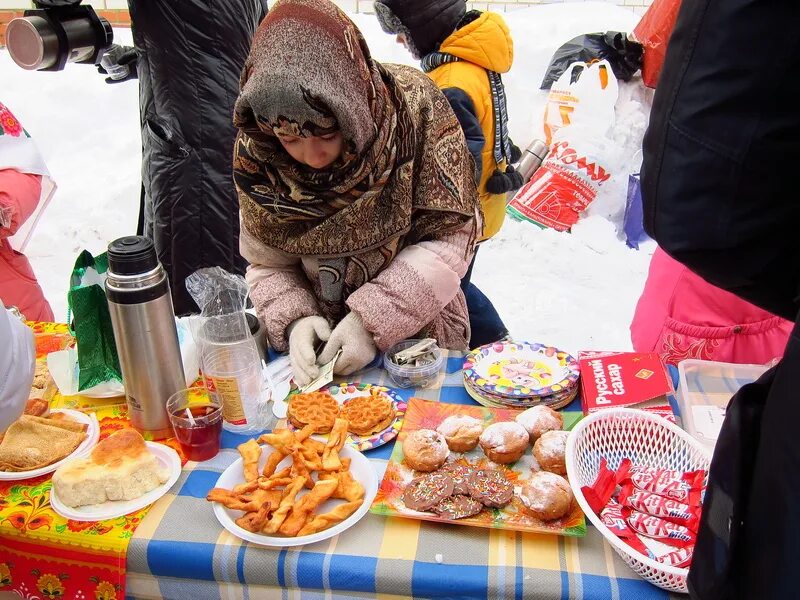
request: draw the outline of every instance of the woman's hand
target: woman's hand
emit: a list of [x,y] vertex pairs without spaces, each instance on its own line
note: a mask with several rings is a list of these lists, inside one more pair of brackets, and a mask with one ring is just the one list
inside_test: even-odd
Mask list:
[[371,333],[365,329],[361,318],[356,312],[349,312],[334,329],[328,341],[319,358],[319,364],[325,364],[333,360],[340,348],[342,352],[334,367],[334,374],[347,376],[367,366],[375,357],[377,350]]
[[328,341],[332,334],[330,327],[326,319],[318,316],[309,316],[294,321],[290,326],[288,335],[290,360],[292,367],[295,383],[301,387],[306,385],[319,375],[319,369],[316,363],[316,348],[319,342]]

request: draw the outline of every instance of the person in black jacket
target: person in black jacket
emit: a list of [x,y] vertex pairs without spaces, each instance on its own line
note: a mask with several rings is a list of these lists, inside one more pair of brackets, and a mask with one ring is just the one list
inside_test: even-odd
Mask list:
[[695,0],[683,2],[655,95],[649,130],[645,137],[642,179],[646,229],[666,252],[714,284],[796,323],[781,363],[755,383],[741,389],[731,401],[713,458],[700,530],[689,577],[690,592],[694,598],[797,598],[796,565],[800,556],[800,447],[796,442],[800,423],[800,320],[800,241],[797,234],[800,214],[795,168],[800,162],[800,79],[796,74],[800,65],[800,5],[794,0]]
[[154,241],[159,258],[169,276],[176,315],[197,312],[197,307],[185,287],[185,278],[200,267],[218,266],[235,273],[243,273],[246,265],[239,253],[238,201],[232,179],[232,151],[236,131],[232,122],[233,106],[238,96],[239,80],[254,32],[267,10],[266,0],[228,0],[221,2],[206,0],[129,0],[135,52],[119,52],[118,63],[129,65],[139,80],[140,115],[142,132],[142,193],[138,231]]

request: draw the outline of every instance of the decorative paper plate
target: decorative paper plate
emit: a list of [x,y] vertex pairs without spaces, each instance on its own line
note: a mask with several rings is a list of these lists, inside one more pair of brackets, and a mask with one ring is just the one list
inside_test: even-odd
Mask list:
[[[392,403],[395,414],[395,418],[387,428],[369,436],[360,436],[352,433],[348,433],[347,444],[361,451],[372,449],[383,445],[396,438],[402,426],[407,406],[406,402],[393,389],[367,383],[344,383],[331,385],[321,391],[326,391],[334,397],[340,405],[344,405],[350,399],[359,396],[369,396],[372,388],[387,396]],[[327,440],[327,435],[315,436],[323,440]],[[296,429],[291,423],[287,421],[287,426],[292,429]]]
[[569,353],[542,344],[522,342],[503,342],[483,346],[473,351],[466,357],[463,367],[465,380],[470,382],[474,387],[489,393],[516,398],[549,396],[570,389],[576,385],[579,377],[579,364]]
[[[404,456],[401,443],[396,443],[374,502],[370,510],[374,513],[389,516],[396,516],[461,525],[569,536],[582,536],[586,534],[585,517],[575,501],[570,513],[562,519],[546,522],[529,516],[516,494],[509,505],[502,509],[484,509],[477,516],[456,520],[449,520],[432,513],[412,510],[406,507],[402,498],[406,486],[418,473],[404,464]],[[520,411],[506,408],[492,408],[435,402],[412,398],[409,402],[404,425],[397,442],[402,441],[409,432],[422,428],[434,429],[447,417],[453,415],[467,415],[483,420],[487,425],[493,422],[513,420]],[[503,469],[507,478],[515,484],[515,493],[537,466],[529,449],[517,463],[503,467],[490,463],[479,446],[473,450],[463,454],[451,453],[450,460],[465,461],[478,467],[487,466]],[[581,412],[562,412],[565,428],[570,429],[583,417]]]
[[560,409],[570,404],[577,396],[579,388],[576,386],[571,389],[560,392],[551,396],[541,397],[536,397],[519,400],[513,400],[509,398],[490,394],[476,389],[467,381],[465,381],[465,389],[470,397],[481,405],[491,408],[506,408],[525,409],[542,404],[556,410]]
[[94,413],[86,414],[75,410],[65,409],[52,409],[51,412],[58,413],[65,413],[77,421],[87,425],[86,437],[82,443],[69,455],[59,461],[47,466],[38,469],[20,472],[12,472],[0,471],[0,481],[13,481],[27,479],[39,476],[53,472],[62,464],[74,458],[83,456],[90,452],[97,443],[99,438],[100,429]]
[[164,484],[136,499],[127,501],[108,501],[102,504],[85,506],[75,508],[66,506],[57,495],[55,488],[51,488],[50,497],[51,506],[55,512],[65,518],[80,521],[98,521],[116,518],[144,508],[166,494],[179,478],[181,471],[181,461],[175,450],[163,444],[146,441],[146,446],[169,471],[169,478]]
[[[351,459],[350,470],[354,478],[365,487],[365,495],[363,503],[350,517],[328,529],[315,534],[299,537],[271,536],[248,531],[238,526],[234,521],[244,513],[229,509],[218,503],[214,503],[213,510],[221,525],[232,534],[244,540],[260,545],[278,547],[293,547],[318,542],[334,536],[355,525],[367,512],[377,492],[378,478],[374,468],[368,459],[362,454],[349,447],[345,446],[340,453],[340,457]],[[230,489],[245,482],[241,456],[223,472],[216,483],[216,487]],[[318,507],[318,513],[322,514],[331,510],[343,501],[337,500],[328,500]],[[262,452],[258,470],[263,470],[269,452]],[[289,465],[292,460],[288,457],[278,465],[277,470]],[[306,490],[299,493],[298,498],[308,492]]]

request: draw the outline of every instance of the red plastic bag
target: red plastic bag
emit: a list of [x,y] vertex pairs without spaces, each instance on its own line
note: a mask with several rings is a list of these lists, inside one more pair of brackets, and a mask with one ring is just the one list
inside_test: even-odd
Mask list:
[[681,0],[655,0],[632,32],[635,40],[642,44],[644,48],[642,75],[643,82],[648,87],[655,88],[662,68],[669,40],[676,21],[681,4]]

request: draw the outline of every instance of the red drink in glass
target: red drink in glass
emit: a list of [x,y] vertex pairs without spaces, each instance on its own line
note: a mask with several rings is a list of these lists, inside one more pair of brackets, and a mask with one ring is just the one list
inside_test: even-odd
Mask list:
[[166,407],[175,436],[178,441],[185,456],[192,461],[203,461],[211,459],[219,453],[222,427],[222,413],[221,406],[209,399],[204,389],[196,388],[191,388],[178,392],[169,398]]
[[196,423],[193,427],[186,414],[186,409],[172,413],[171,419],[175,436],[188,460],[195,461],[203,461],[211,459],[219,453],[222,427],[221,415],[213,420],[214,413],[220,413],[219,407],[210,404],[187,407]]

